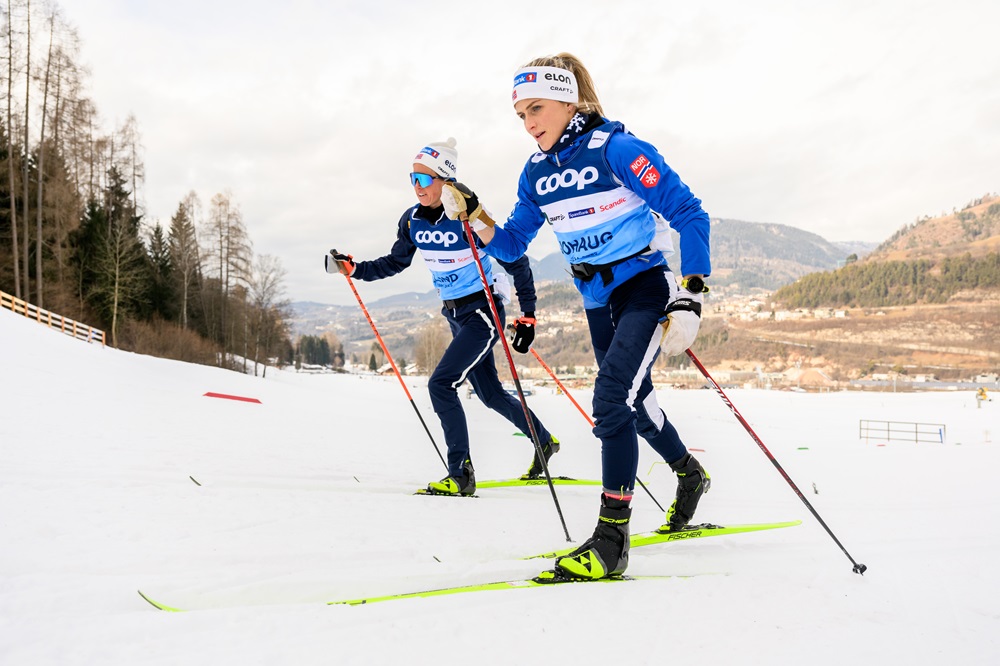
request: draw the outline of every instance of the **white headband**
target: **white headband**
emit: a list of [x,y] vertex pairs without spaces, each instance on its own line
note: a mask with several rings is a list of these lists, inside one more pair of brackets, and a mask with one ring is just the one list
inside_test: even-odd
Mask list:
[[547,99],[577,104],[578,100],[578,89],[574,75],[568,70],[556,67],[541,66],[522,68],[515,73],[513,85],[512,102],[516,104],[519,99]]

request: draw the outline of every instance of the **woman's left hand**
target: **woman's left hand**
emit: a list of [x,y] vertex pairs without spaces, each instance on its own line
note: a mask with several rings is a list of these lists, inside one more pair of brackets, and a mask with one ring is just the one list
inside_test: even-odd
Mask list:
[[661,350],[667,357],[682,354],[694,343],[699,329],[703,299],[702,293],[693,293],[682,287],[677,296],[667,305],[661,324],[664,330],[660,343]]

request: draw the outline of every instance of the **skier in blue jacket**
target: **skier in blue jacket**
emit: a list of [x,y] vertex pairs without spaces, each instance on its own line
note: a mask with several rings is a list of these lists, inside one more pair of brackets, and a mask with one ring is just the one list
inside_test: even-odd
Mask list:
[[[635,137],[620,123],[605,118],[589,74],[577,57],[565,53],[533,60],[515,74],[512,97],[515,111],[541,151],[529,157],[519,179],[517,204],[503,227],[493,225],[489,216],[478,215],[478,197],[461,183],[446,187],[441,201],[450,217],[469,209],[472,226],[488,254],[506,262],[521,257],[543,225],[553,230],[583,298],[599,368],[594,390],[594,433],[602,442],[602,493],[598,524],[593,536],[572,553],[557,560],[555,571],[541,577],[594,579],[619,575],[627,568],[631,508],[638,458],[637,434],[642,436],[677,474],[679,487],[660,532],[679,531],[691,520],[702,494],[710,488],[710,476],[687,449],[656,401],[649,373],[658,354],[679,355],[691,346],[699,328],[704,278],[710,275],[709,218],[698,200],[652,145]],[[679,286],[665,259],[673,252],[664,218],[679,233],[683,264]]]
[[[448,453],[448,477],[428,484],[428,491],[436,494],[471,495],[476,489],[466,417],[457,390],[468,379],[482,403],[509,421],[530,439],[530,432],[521,403],[506,392],[499,380],[492,350],[503,330],[497,330],[472,252],[461,223],[446,216],[440,201],[443,184],[456,181],[457,155],[454,138],[444,142],[428,144],[416,154],[410,179],[419,203],[404,211],[399,221],[396,238],[389,254],[374,260],[354,262],[352,255],[333,250],[327,268],[366,282],[393,276],[410,266],[415,253],[419,250],[443,304],[441,312],[448,322],[453,338],[431,376],[428,385],[432,405],[441,422]],[[536,297],[532,273],[527,256],[497,261],[513,279],[522,316],[516,319],[513,346],[517,352],[527,353],[534,336]],[[477,249],[492,289],[494,302],[501,320],[505,317],[503,291],[509,291],[505,275],[494,281],[491,259]],[[533,424],[546,461],[560,448],[559,442],[532,413]],[[543,471],[537,451],[524,478],[538,478]]]

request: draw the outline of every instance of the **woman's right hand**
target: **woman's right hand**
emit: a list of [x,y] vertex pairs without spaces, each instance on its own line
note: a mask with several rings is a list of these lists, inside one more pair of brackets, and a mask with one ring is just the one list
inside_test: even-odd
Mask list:
[[472,229],[485,244],[492,240],[495,222],[482,206],[476,194],[466,186],[460,183],[447,182],[442,189],[441,202],[449,219],[460,219],[465,212]]
[[328,273],[338,272],[346,276],[351,276],[355,270],[356,266],[352,255],[341,253],[335,249],[331,249],[329,254],[325,258],[325,268]]

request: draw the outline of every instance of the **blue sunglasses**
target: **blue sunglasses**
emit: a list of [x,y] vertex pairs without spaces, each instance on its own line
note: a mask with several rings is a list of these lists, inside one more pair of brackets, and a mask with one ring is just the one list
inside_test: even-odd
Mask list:
[[426,188],[430,186],[435,179],[445,180],[444,179],[433,175],[422,173],[410,172],[410,179],[411,185],[418,185],[422,188]]

